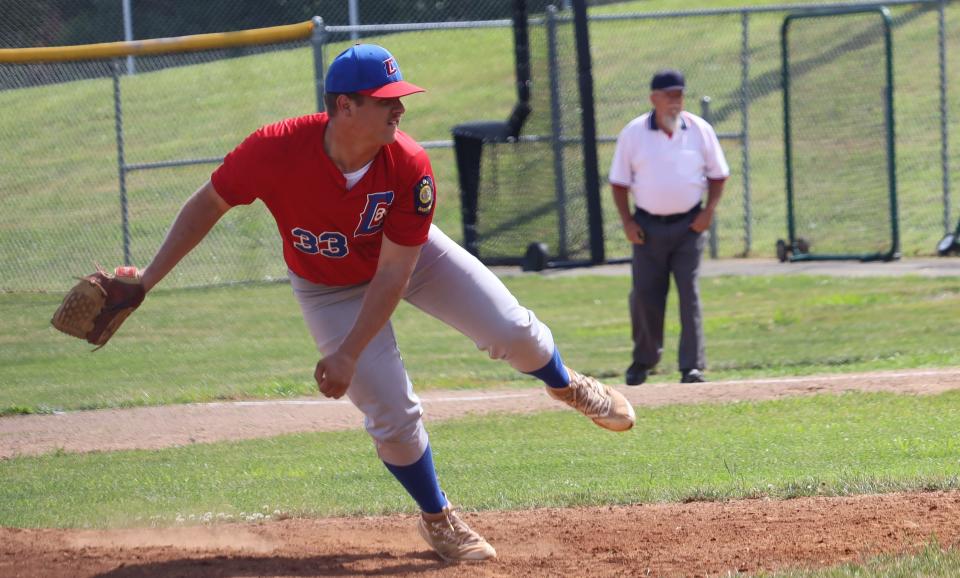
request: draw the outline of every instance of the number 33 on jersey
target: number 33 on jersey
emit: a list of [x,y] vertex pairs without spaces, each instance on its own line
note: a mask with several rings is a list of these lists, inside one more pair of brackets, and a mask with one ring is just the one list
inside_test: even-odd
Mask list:
[[[347,237],[341,233],[333,231],[326,231],[317,235],[301,227],[296,227],[291,232],[297,240],[293,244],[294,248],[309,254],[319,254],[326,257],[335,258],[345,257],[349,251],[349,245]],[[365,235],[374,235],[382,229],[384,220],[394,197],[394,191],[368,193],[365,208],[360,217],[354,237]]]
[[425,243],[435,209],[436,192],[432,170],[427,153],[406,134],[398,130],[396,141],[382,148],[361,179],[347,191],[345,177],[323,151],[323,134],[328,118],[325,112],[287,120],[261,128],[230,153],[211,177],[212,184],[220,196],[230,205],[249,204],[259,198],[275,217],[283,242],[283,251],[287,266],[296,274],[312,282],[332,286],[352,285],[370,281],[375,271],[383,234],[396,244],[413,246]]

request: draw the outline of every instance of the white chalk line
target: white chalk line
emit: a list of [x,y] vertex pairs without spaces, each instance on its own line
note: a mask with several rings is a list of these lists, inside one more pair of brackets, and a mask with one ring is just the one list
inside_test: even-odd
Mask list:
[[[839,374],[783,378],[758,378],[754,379],[717,381],[699,384],[656,383],[643,385],[635,389],[638,391],[644,388],[663,388],[713,386],[722,385],[785,384],[807,383],[814,386],[819,382],[854,381],[867,379],[874,380],[882,379],[887,380],[922,377],[933,377],[953,375],[960,377],[960,367],[951,369],[911,371],[907,372]],[[275,400],[216,402],[186,404],[187,407],[245,407],[298,406],[353,405],[349,400],[310,399],[312,400]],[[522,393],[488,393],[475,395],[420,398],[424,404],[457,402],[480,402],[494,400],[529,398],[540,394],[539,388],[536,392]],[[56,412],[60,414],[73,412]]]
[[[337,405],[342,404],[353,405],[349,400],[266,400],[261,401],[215,402],[189,405],[195,407],[220,407],[229,406],[248,407],[280,405],[292,405],[297,406],[308,405]],[[423,403],[431,403],[485,401],[501,399],[525,398],[533,396],[533,393],[520,393],[516,394],[490,394],[456,397],[442,397],[420,398]]]
[[826,375],[817,375],[805,377],[781,378],[763,378],[743,380],[718,381],[712,383],[719,384],[775,384],[808,383],[815,386],[816,382],[833,381],[845,381],[887,379],[893,379],[955,375],[960,376],[960,369],[947,369],[943,370],[916,371],[906,372],[840,374]]

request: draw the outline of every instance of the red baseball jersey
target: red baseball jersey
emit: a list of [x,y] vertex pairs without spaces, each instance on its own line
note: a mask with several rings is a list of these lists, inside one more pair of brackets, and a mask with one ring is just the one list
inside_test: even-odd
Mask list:
[[396,244],[415,246],[426,242],[435,207],[435,189],[433,172],[426,151],[405,133],[397,130],[395,142],[382,148],[361,180],[348,191],[344,175],[324,151],[323,144],[328,114],[319,113],[285,120],[263,127],[251,135],[227,156],[211,177],[212,184],[220,196],[230,205],[249,204],[258,199],[264,202],[275,218],[282,240],[284,257],[288,267],[299,276],[318,284],[337,286],[357,284],[369,281],[376,270],[383,233]]

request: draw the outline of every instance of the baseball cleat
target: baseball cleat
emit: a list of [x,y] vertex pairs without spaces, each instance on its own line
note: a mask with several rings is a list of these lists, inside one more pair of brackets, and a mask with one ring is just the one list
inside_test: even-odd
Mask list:
[[496,558],[496,551],[487,541],[467,525],[448,504],[441,513],[436,515],[437,519],[427,520],[422,514],[418,522],[418,529],[421,536],[437,553],[444,560],[449,562],[472,561],[480,561]]
[[635,413],[633,407],[624,396],[612,388],[601,383],[595,378],[583,375],[567,367],[570,378],[570,385],[565,388],[546,387],[548,394],[555,399],[563,402],[590,418],[599,426],[612,431],[626,431],[633,427],[635,420]]

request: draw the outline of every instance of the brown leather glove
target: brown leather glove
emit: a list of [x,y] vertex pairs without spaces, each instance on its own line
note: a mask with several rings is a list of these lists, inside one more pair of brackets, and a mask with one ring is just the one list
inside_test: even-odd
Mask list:
[[95,350],[105,345],[130,314],[141,304],[145,297],[145,291],[140,279],[140,271],[135,267],[117,267],[112,275],[97,266],[97,271],[80,279],[77,283],[67,294],[51,320],[53,326],[64,333],[83,339],[98,346]]

